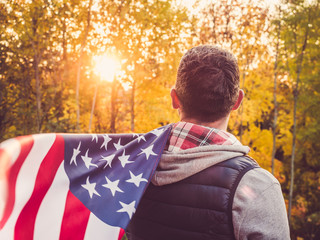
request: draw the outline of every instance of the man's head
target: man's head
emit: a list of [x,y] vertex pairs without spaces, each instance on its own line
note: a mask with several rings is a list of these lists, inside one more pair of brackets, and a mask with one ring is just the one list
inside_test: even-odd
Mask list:
[[208,45],[191,48],[182,58],[177,73],[177,79],[175,87],[175,93],[179,101],[179,107],[183,112],[184,116],[188,118],[193,118],[205,122],[213,122],[227,116],[231,110],[237,108],[240,104],[243,96],[243,92],[241,92],[241,99],[239,99],[239,68],[235,57],[227,51],[217,47]]

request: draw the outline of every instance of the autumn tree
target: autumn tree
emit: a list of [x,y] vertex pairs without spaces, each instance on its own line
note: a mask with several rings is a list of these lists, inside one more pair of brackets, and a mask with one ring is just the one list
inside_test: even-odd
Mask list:
[[[178,59],[181,54],[181,39],[180,34],[184,28],[183,21],[187,19],[184,11],[173,7],[171,1],[157,1],[153,2],[144,0],[145,1],[101,1],[101,22],[109,22],[104,27],[108,33],[105,37],[108,45],[112,45],[122,62],[123,75],[119,81],[126,85],[129,85],[129,89],[125,93],[129,100],[127,107],[122,106],[123,111],[128,111],[130,120],[130,131],[145,131],[159,125],[160,122],[164,123],[169,122],[168,118],[164,120],[158,109],[166,109],[167,106],[160,107],[163,101],[164,95],[168,95],[169,89],[172,85],[174,81],[174,77]],[[155,115],[149,112],[154,111]]]
[[[5,83],[4,94],[10,94],[12,89],[12,95],[14,102],[4,104],[11,107],[11,112],[6,113],[6,117],[14,118],[15,124],[9,123],[13,126],[20,126],[19,122],[23,121],[22,128],[18,127],[20,133],[35,132],[41,132],[43,129],[43,125],[48,116],[47,113],[51,106],[53,95],[41,91],[46,88],[54,68],[55,52],[53,49],[53,40],[55,33],[53,26],[55,21],[50,6],[39,1],[32,1],[27,3],[15,1],[10,1],[3,6],[7,12],[6,33],[7,38],[1,41],[6,47],[6,62],[10,67],[4,72],[3,77]],[[7,101],[11,98],[7,95]]]
[[289,199],[288,214],[294,237],[300,236],[309,239],[317,239],[319,236],[319,213],[320,207],[318,202],[319,196],[316,182],[319,182],[319,161],[314,159],[318,159],[319,149],[313,136],[312,132],[316,131],[319,120],[313,109],[317,103],[318,85],[316,82],[318,75],[316,68],[318,60],[316,56],[319,42],[319,34],[315,27],[319,22],[319,2],[317,1],[310,3],[307,1],[293,1],[286,6],[288,7],[282,20],[284,27],[282,32],[284,59],[286,63],[284,67],[287,71],[289,80],[287,84],[292,91],[291,104],[290,103],[293,122],[291,129],[292,133],[292,142],[291,153],[287,155],[287,160],[290,171],[285,171],[291,181],[287,183]]

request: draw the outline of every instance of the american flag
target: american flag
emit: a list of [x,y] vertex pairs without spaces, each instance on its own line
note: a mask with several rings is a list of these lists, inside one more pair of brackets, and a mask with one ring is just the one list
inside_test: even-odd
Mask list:
[[121,239],[125,229],[133,215],[144,192],[157,166],[172,127],[168,125],[142,135],[134,134],[42,134],[13,138],[0,144],[0,239],[8,240],[41,239]]

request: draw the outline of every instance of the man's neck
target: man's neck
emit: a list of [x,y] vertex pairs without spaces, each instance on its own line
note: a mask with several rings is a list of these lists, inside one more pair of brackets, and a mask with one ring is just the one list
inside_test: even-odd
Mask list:
[[226,117],[225,117],[213,122],[207,122],[201,121],[197,119],[184,117],[181,117],[180,121],[189,122],[191,123],[200,125],[205,126],[222,130],[226,131],[227,129],[228,122],[229,120],[229,116],[228,116]]

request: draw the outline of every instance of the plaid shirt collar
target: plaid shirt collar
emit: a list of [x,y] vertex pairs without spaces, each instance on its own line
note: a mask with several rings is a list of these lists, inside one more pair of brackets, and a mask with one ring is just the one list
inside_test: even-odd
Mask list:
[[235,136],[225,131],[219,129],[207,127],[200,125],[195,124],[186,122],[179,122],[174,124],[169,138],[167,144],[166,149],[171,152],[175,152],[181,150],[187,149],[199,146],[211,145],[215,144],[222,145],[241,145],[241,143],[237,140]]

